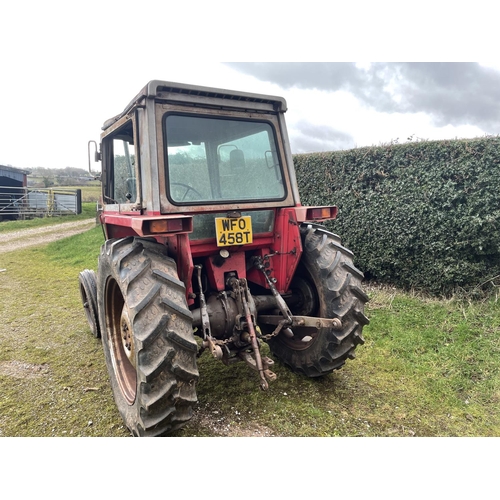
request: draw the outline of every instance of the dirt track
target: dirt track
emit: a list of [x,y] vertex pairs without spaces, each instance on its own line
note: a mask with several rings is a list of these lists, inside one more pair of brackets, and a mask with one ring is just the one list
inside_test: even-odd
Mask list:
[[53,225],[30,229],[20,230],[0,234],[0,254],[21,249],[28,247],[47,243],[83,232],[89,229],[96,224],[95,219],[84,220]]

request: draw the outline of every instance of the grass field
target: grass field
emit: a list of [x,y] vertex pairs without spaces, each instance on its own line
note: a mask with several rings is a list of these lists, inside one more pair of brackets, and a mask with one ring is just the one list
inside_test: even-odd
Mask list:
[[[357,348],[357,359],[348,362],[343,369],[318,380],[312,380],[292,373],[278,363],[274,367],[278,377],[266,393],[259,390],[257,376],[243,364],[227,367],[205,353],[199,360],[200,377],[195,418],[175,436],[405,436],[500,436],[500,304],[496,295],[482,302],[469,302],[463,299],[442,300],[405,293],[389,287],[370,285],[368,289],[371,299],[366,310],[371,322],[364,330],[366,344]],[[96,269],[98,252],[103,240],[101,227],[40,247],[0,255],[0,312],[0,436],[128,436],[113,402],[100,341],[92,337],[82,310],[78,289],[78,273],[85,268]]]
[[91,181],[86,184],[82,186],[68,186],[68,189],[81,189],[82,195],[82,203],[89,202],[94,202],[94,204],[98,201],[101,195],[101,185],[100,181]]

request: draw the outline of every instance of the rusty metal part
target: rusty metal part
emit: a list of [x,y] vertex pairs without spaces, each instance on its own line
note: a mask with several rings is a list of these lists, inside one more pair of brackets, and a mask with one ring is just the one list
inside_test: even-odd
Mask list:
[[106,285],[105,294],[105,305],[103,310],[105,311],[105,323],[107,326],[107,338],[105,341],[109,347],[110,354],[113,359],[113,364],[118,385],[122,394],[128,404],[133,404],[136,397],[137,383],[135,347],[132,323],[130,317],[130,313],[118,284],[115,280],[110,280]]
[[287,331],[286,335],[288,336],[292,332],[289,327],[293,324],[291,311],[283,298],[274,285],[274,280],[271,279],[266,272],[265,266],[260,256],[253,259],[253,266],[263,273],[279,309],[282,315],[277,323],[276,329],[271,333],[271,337],[277,336],[284,327]]
[[202,285],[201,276],[201,265],[195,266],[197,273],[197,277],[199,288],[200,307],[200,311],[203,333],[203,348],[209,348],[212,355],[216,359],[222,359],[223,354],[221,349],[215,342],[211,334],[210,321]]
[[209,317],[206,304],[201,278],[201,271],[202,265],[196,265],[195,268],[197,272],[197,278],[199,289],[200,308],[202,329],[203,329],[203,338],[205,339],[211,336],[210,323]]
[[[291,328],[295,327],[314,328],[314,329],[329,328],[335,330],[342,330],[342,324],[340,320],[336,318],[331,319],[305,316],[291,316]],[[260,315],[258,318],[260,323],[272,325],[279,325],[283,318],[278,315]]]
[[292,314],[285,301],[276,288],[273,281],[266,272],[265,266],[262,261],[261,257],[257,257],[253,259],[253,264],[256,268],[262,272],[266,280],[280,310],[284,317],[284,321],[282,318],[281,326],[280,328],[286,324],[291,324],[291,320]]
[[124,305],[122,312],[120,320],[121,338],[124,353],[133,366],[135,362],[135,348],[132,325],[130,319],[128,308]]
[[221,346],[217,345],[215,340],[211,337],[207,337],[203,342],[203,347],[204,349],[208,348],[210,351],[213,357],[218,360],[222,360],[223,356],[223,352]]
[[254,318],[251,313],[248,301],[252,301],[250,293],[245,279],[241,279],[231,278],[230,283],[237,298],[237,302],[243,307],[243,315],[246,321],[246,328],[248,329],[248,333],[250,337],[250,342],[255,360],[260,379],[260,388],[266,391],[269,387],[264,372],[264,370],[260,353],[260,349],[254,326]]
[[[274,362],[271,358],[265,356],[261,357],[263,372],[266,379],[270,381],[276,381],[277,375],[269,369],[269,366],[273,366]],[[256,361],[252,353],[245,351],[241,351],[238,355],[242,360],[246,362],[249,367],[257,371],[258,369]]]
[[[225,364],[229,364],[240,359],[245,361],[259,373],[261,390],[269,390],[268,380],[276,380],[276,375],[268,369],[272,361],[267,358],[263,363],[258,337],[262,335],[256,324],[257,306],[248,288],[247,280],[232,276],[228,279],[227,284],[233,292],[222,292],[217,295],[212,295],[206,302],[202,287],[201,273],[202,265],[195,265],[199,290],[200,308],[193,311],[193,326],[201,328],[203,335],[203,341],[202,348],[199,354],[205,349],[209,349],[215,359],[222,360]],[[259,305],[268,309],[276,306],[276,300],[272,297],[260,300]],[[212,331],[216,332],[217,338],[212,337]],[[251,354],[247,352],[249,347],[253,350]],[[277,330],[281,329],[280,325]]]

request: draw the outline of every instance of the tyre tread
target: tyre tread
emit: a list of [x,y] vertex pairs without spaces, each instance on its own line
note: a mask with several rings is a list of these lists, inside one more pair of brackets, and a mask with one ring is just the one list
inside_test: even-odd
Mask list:
[[[137,394],[132,409],[120,398],[119,389],[113,388],[115,400],[125,422],[134,435],[145,436],[165,435],[179,428],[192,416],[192,406],[196,401],[196,384],[199,375],[196,363],[197,346],[192,331],[192,315],[187,306],[184,284],[178,279],[175,261],[167,256],[165,247],[153,240],[135,237],[128,237],[120,240],[108,240],[102,247],[100,257],[99,290],[105,290],[106,271],[116,279],[122,291],[133,327],[136,345]],[[107,358],[108,369],[113,380],[113,370]]]
[[287,344],[284,338],[280,336],[270,339],[269,344],[274,355],[293,370],[311,377],[319,377],[342,367],[348,359],[354,359],[354,349],[365,341],[362,336],[362,328],[370,322],[364,314],[364,305],[368,300],[368,295],[362,290],[361,283],[364,277],[362,272],[352,263],[353,253],[341,244],[340,238],[317,224],[302,224],[300,229],[303,242],[303,253],[300,266],[307,272],[316,286],[323,316],[341,319],[343,327],[340,331],[324,328],[308,347],[295,350]]

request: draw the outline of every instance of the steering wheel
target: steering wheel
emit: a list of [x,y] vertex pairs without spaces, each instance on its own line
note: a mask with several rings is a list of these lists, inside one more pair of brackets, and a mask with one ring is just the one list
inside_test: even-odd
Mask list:
[[202,199],[203,197],[200,192],[191,186],[187,184],[176,182],[172,182],[169,184],[173,187],[174,186],[179,186],[185,189],[185,190],[184,194],[180,200],[177,199],[176,201],[184,201],[189,193],[192,192],[196,195],[196,199]]

